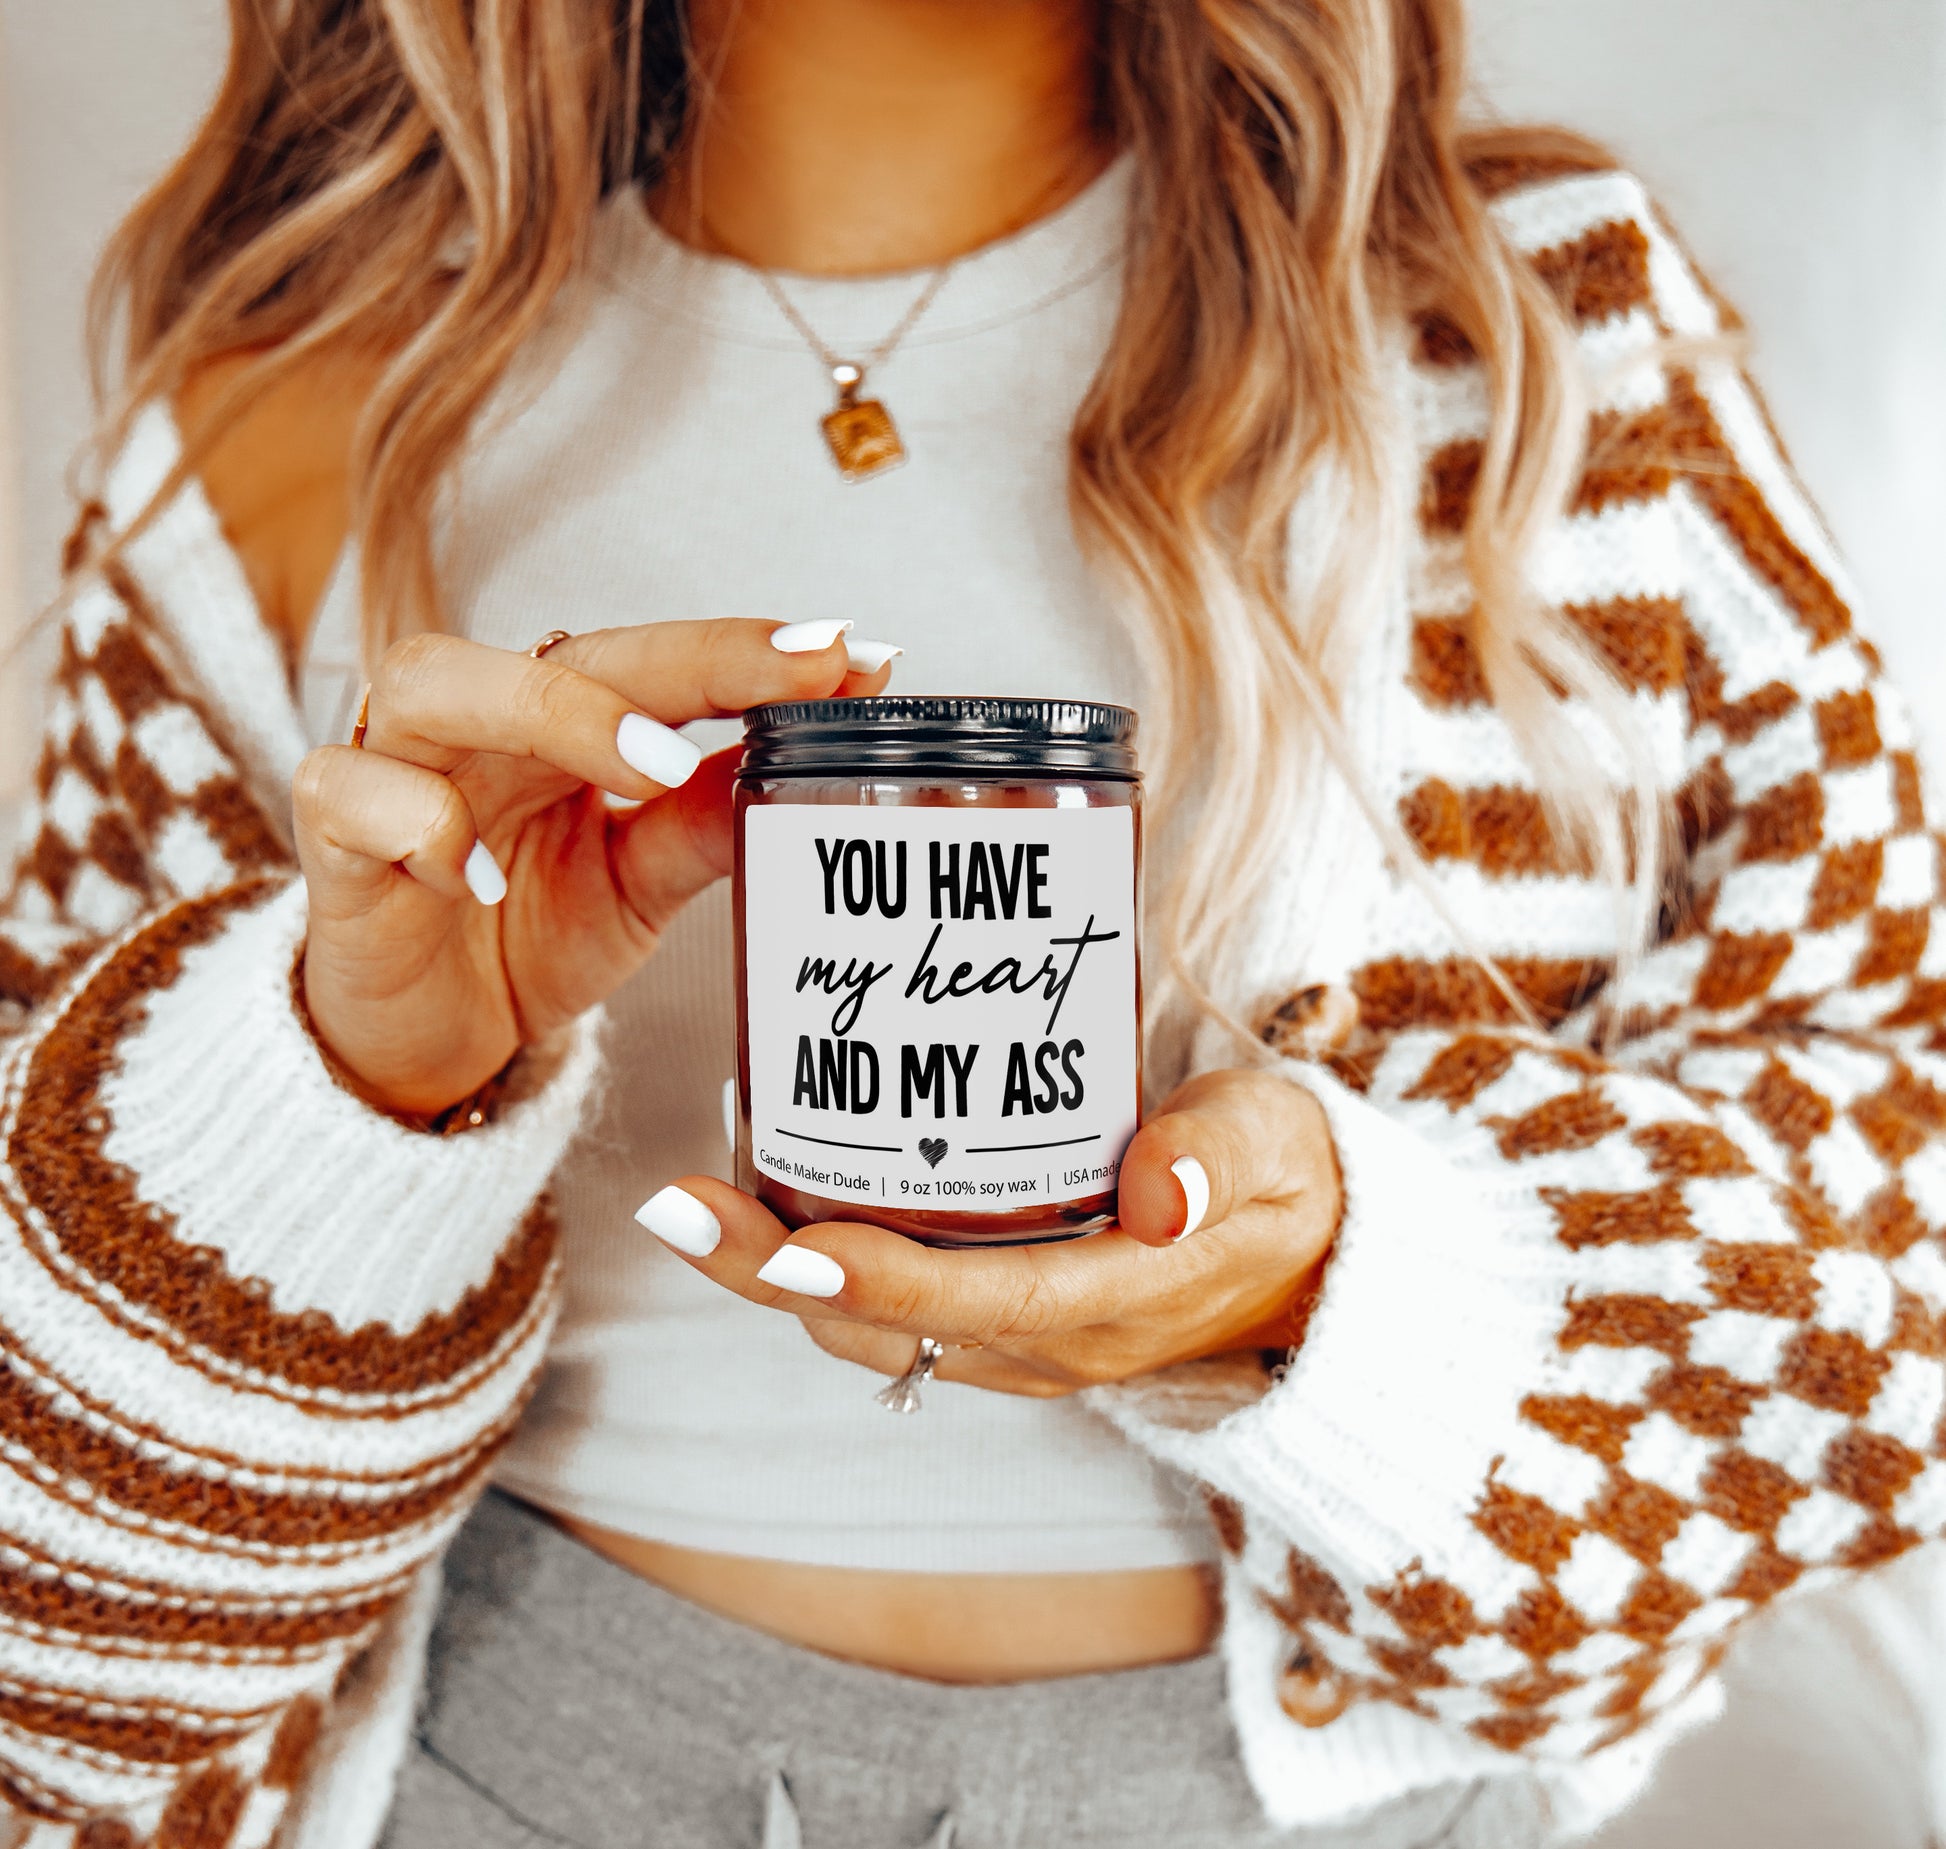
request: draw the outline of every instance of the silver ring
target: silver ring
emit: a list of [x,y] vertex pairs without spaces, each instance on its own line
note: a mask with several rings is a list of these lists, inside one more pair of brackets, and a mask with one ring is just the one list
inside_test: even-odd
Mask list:
[[877,1402],[895,1413],[910,1414],[921,1410],[921,1388],[933,1378],[936,1366],[946,1352],[945,1346],[931,1337],[921,1337],[914,1361],[904,1374],[890,1382],[875,1395]]

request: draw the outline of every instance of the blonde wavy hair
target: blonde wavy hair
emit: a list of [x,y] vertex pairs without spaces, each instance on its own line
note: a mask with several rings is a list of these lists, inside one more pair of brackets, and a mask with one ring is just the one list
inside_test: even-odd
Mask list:
[[[1338,761],[1394,857],[1440,903],[1396,817],[1366,796],[1338,710],[1345,646],[1392,596],[1415,510],[1416,470],[1400,459],[1397,380],[1402,320],[1437,311],[1481,357],[1493,411],[1464,540],[1473,637],[1489,688],[1535,771],[1563,850],[1612,883],[1624,956],[1648,934],[1658,897],[1659,808],[1620,690],[1580,633],[1532,593],[1527,561],[1576,477],[1587,420],[1570,328],[1542,281],[1496,230],[1468,169],[1480,161],[1588,155],[1556,130],[1466,131],[1461,0],[1106,0],[1101,91],[1114,136],[1133,152],[1136,208],[1120,323],[1072,432],[1071,501],[1078,530],[1119,585],[1149,682],[1144,751],[1154,801],[1178,826],[1161,920],[1171,980],[1233,1022],[1258,999],[1234,993],[1240,938],[1322,751]],[[384,357],[354,440],[352,528],[360,544],[368,647],[441,619],[432,519],[457,456],[494,390],[585,258],[597,205],[617,188],[654,184],[680,142],[690,99],[681,0],[231,0],[232,49],[220,91],[188,148],[115,234],[96,282],[91,333],[105,390],[100,451],[112,451],[140,404],[173,393],[212,356],[256,352],[202,426],[201,444],[310,359],[348,346]],[[1293,575],[1292,514],[1313,483],[1330,504]],[[1564,691],[1599,720],[1613,749],[1595,749],[1571,727]]]

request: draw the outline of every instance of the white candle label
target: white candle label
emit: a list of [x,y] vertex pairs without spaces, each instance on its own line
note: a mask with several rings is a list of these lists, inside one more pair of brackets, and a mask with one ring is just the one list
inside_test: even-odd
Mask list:
[[744,907],[752,1146],[756,1166],[782,1183],[831,1198],[928,1210],[1007,1212],[1111,1190],[1138,1119],[1134,823],[1130,808],[891,808],[774,804],[744,810]]

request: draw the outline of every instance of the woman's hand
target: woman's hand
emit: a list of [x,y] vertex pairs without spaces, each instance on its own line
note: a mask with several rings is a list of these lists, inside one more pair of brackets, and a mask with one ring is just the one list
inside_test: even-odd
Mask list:
[[[766,701],[881,692],[893,652],[878,644],[854,645],[873,671],[852,671],[843,632],[849,625],[728,620],[658,624],[593,632],[560,642],[539,659],[442,635],[417,635],[388,650],[370,691],[364,747],[328,746],[307,756],[293,786],[298,852],[309,895],[304,997],[324,1046],[371,1102],[399,1112],[435,1114],[479,1088],[518,1050],[603,999],[643,962],[677,909],[731,868],[733,751],[708,758],[672,728],[695,718],[732,715]],[[617,810],[603,792],[640,805]]]
[[948,1346],[936,1377],[1018,1394],[1053,1397],[1208,1355],[1291,1342],[1291,1311],[1314,1283],[1337,1226],[1342,1201],[1334,1148],[1322,1108],[1305,1088],[1273,1073],[1223,1070],[1192,1080],[1130,1141],[1119,1176],[1119,1226],[1085,1239],[1052,1245],[939,1251],[870,1225],[831,1221],[791,1234],[757,1201],[717,1180],[691,1177],[655,1196],[637,1216],[698,1269],[749,1300],[797,1315],[827,1352],[892,1376],[910,1367],[921,1335]]

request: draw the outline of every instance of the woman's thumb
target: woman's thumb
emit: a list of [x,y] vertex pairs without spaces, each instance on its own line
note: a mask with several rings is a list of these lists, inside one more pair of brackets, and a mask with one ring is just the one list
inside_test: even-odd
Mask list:
[[1143,1244],[1165,1247],[1218,1224],[1250,1200],[1288,1194],[1298,1143],[1302,1140],[1304,1095],[1286,1079],[1251,1070],[1208,1074],[1181,1088],[1165,1110],[1140,1130],[1126,1149],[1119,1177],[1119,1219],[1125,1233]]
[[1118,1182],[1119,1218],[1124,1231],[1139,1242],[1154,1246],[1170,1245],[1227,1216],[1236,1194],[1236,1141],[1221,1113],[1217,1096],[1163,1112],[1142,1128],[1125,1151]]

